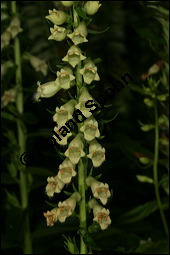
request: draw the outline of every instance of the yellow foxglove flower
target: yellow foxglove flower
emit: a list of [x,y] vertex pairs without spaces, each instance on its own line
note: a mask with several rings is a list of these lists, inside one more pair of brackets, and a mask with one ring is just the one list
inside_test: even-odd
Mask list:
[[61,60],[68,62],[71,66],[75,67],[79,62],[87,58],[81,54],[81,50],[76,46],[74,45],[72,46],[71,46],[67,53],[67,55]]
[[76,176],[77,173],[76,173],[74,169],[75,169],[75,165],[73,164],[72,163],[67,157],[63,162],[64,163],[60,164],[59,169],[58,175],[57,175],[59,179],[61,179],[63,183],[68,184],[66,183],[70,183],[70,182],[72,178],[72,177]]
[[100,200],[104,205],[106,204],[108,199],[111,195],[110,190],[109,192],[109,187],[107,183],[103,184],[105,183],[100,182],[93,178],[94,177],[89,176],[88,178],[87,176],[86,182],[88,186],[90,186],[94,197],[98,199],[100,199]]
[[11,34],[8,32],[6,31],[2,33],[1,38],[1,51],[5,46],[9,45],[10,40],[11,38]]
[[99,5],[99,1],[87,1],[84,6],[84,8],[85,12],[89,15],[93,15],[97,12],[101,5],[100,3]]
[[84,86],[83,86],[80,91],[80,95],[78,103],[75,107],[77,109],[79,109],[86,118],[90,117],[92,114],[92,112],[90,112],[89,108],[86,107],[85,104],[88,100],[93,100],[92,96],[89,93],[86,87]]
[[105,148],[101,148],[103,147],[94,139],[94,140],[90,142],[89,149],[89,154],[86,156],[88,157],[92,160],[94,168],[95,167],[99,167],[105,160]]
[[51,226],[50,227],[54,226],[54,224],[57,220],[57,208],[55,208],[50,211],[44,212],[43,214],[46,219],[47,223],[47,226]]
[[55,131],[56,135],[54,134],[53,136],[58,144],[63,145],[67,145],[68,141],[67,143],[67,139],[71,136],[72,136],[72,132],[68,130],[65,126],[60,127],[56,127],[55,125],[54,129],[54,133]]
[[84,144],[82,140],[82,134],[78,133],[80,134],[77,134],[76,136],[70,143],[67,150],[66,149],[65,155],[67,158],[68,156],[70,160],[73,164],[77,164],[79,162],[80,158],[85,156],[85,152],[83,151],[84,145]]
[[61,1],[61,2],[65,7],[69,7],[73,5],[74,1]]
[[48,67],[44,60],[41,59],[30,54],[26,54],[28,55],[25,55],[25,59],[28,59],[30,62],[32,66],[35,70],[35,71],[39,72],[38,71],[42,72],[45,77],[47,75],[47,71]]
[[93,80],[98,81],[100,80],[99,76],[97,72],[97,68],[92,61],[90,61],[86,63],[84,67],[84,68],[81,69],[80,72],[83,76],[84,82],[87,84],[91,84],[91,83]]
[[61,179],[57,178],[59,177],[57,176],[53,177],[48,177],[47,180],[48,183],[45,190],[46,190],[46,194],[50,197],[53,197],[54,195],[54,193],[60,193],[65,184],[66,183],[63,183]]
[[10,103],[15,102],[15,100],[17,96],[18,90],[16,88],[12,88],[10,89],[5,91],[2,97],[1,98],[1,106],[2,108],[5,107]]
[[53,96],[61,89],[59,85],[57,85],[55,81],[48,82],[42,85],[41,85],[39,81],[37,83],[38,86],[37,91],[34,95],[35,102],[36,101],[41,101],[40,98],[48,98]]
[[19,33],[23,31],[23,30],[20,26],[20,19],[19,21],[18,17],[14,17],[11,22],[8,28],[7,27],[7,32],[9,32],[11,34],[12,38],[15,38],[18,34]]
[[57,71],[57,77],[56,82],[61,88],[65,89],[69,89],[71,84],[71,80],[72,82],[75,78],[75,77],[72,73],[72,72],[71,68],[67,67],[64,67],[64,68],[59,71],[61,72]]
[[83,125],[80,129],[80,132],[81,130],[84,134],[84,136],[85,140],[90,141],[92,141],[95,137],[99,137],[100,136],[100,132],[98,128],[98,123],[94,118],[92,115],[91,117],[90,117],[86,120],[84,121]]
[[84,42],[88,42],[87,38],[86,40],[87,32],[87,28],[85,23],[83,22],[82,21],[76,29],[75,29],[73,33],[69,34],[66,35],[72,40],[75,45],[77,45]]
[[56,107],[56,113],[53,117],[53,119],[56,123],[57,121],[58,126],[60,126],[60,127],[64,125],[65,125],[65,123],[69,120],[73,118],[72,113],[73,115],[74,109],[74,107],[76,103],[76,100],[72,99],[70,101],[63,105],[59,108],[60,107]]
[[66,38],[67,34],[67,30],[63,27],[60,27],[56,25],[54,25],[54,28],[50,28],[51,34],[49,38],[47,39],[50,40],[62,41]]
[[76,203],[80,200],[80,196],[78,192],[74,192],[70,197],[63,202],[59,202],[58,204],[57,215],[58,219],[60,222],[64,222],[66,218],[70,216],[73,212],[76,206]]
[[45,18],[49,20],[56,25],[62,25],[67,19],[67,15],[66,13],[62,11],[58,11],[54,8],[53,10],[49,10],[49,15],[45,17]]
[[110,211],[99,205],[95,199],[91,199],[93,200],[90,200],[88,204],[89,206],[89,207],[93,209],[93,214],[94,216],[93,221],[94,221],[98,222],[102,230],[103,230],[107,229],[110,224],[111,224],[111,220],[109,215],[110,213]]

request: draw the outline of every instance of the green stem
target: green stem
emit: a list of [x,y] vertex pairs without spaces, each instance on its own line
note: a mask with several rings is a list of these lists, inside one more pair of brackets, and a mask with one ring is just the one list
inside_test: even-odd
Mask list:
[[[20,42],[18,37],[14,37],[14,49],[15,63],[17,67],[16,72],[16,83],[18,90],[18,95],[16,101],[16,106],[19,114],[23,114],[23,102],[22,81],[22,72],[21,61],[20,46]],[[28,197],[27,182],[26,167],[22,165],[20,169],[20,184],[19,182],[20,187],[21,203],[23,209],[26,210],[28,209]],[[32,254],[32,246],[30,236],[30,228],[28,210],[25,217],[24,228],[24,254]],[[26,141],[26,140],[24,132],[22,128],[22,122],[19,118],[18,120],[17,118],[18,141],[19,147],[19,153],[20,155],[25,151],[26,145],[25,147]],[[12,15],[17,15],[17,12],[16,1],[12,1],[11,4]]]
[[154,181],[155,193],[158,206],[160,213],[160,214],[164,228],[165,231],[168,236],[168,228],[166,220],[162,206],[162,205],[159,192],[158,177],[158,166],[159,148],[159,127],[158,118],[157,103],[155,102],[155,135],[155,149],[154,156],[153,173]]
[[[80,229],[86,230],[86,208],[85,191],[85,171],[84,166],[81,158],[78,164],[78,182],[79,194],[81,195],[81,199],[79,209]],[[82,236],[80,236],[80,254],[87,254],[87,249],[86,244],[85,244]]]

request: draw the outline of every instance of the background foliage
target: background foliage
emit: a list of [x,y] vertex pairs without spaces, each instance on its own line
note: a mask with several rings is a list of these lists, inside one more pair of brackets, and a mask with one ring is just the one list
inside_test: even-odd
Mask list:
[[[95,240],[97,247],[101,249],[93,253],[100,254],[104,252],[110,254],[136,253],[143,254],[168,254],[168,240],[164,231],[155,197],[154,186],[150,183],[142,183],[137,180],[136,175],[145,175],[152,178],[152,166],[145,168],[139,161],[139,153],[152,158],[154,154],[154,131],[143,132],[140,127],[139,120],[143,123],[150,123],[153,118],[153,112],[147,109],[143,101],[145,96],[138,92],[143,91],[143,85],[147,86],[147,80],[142,80],[141,75],[147,72],[150,67],[157,61],[168,61],[168,52],[165,34],[167,36],[166,26],[168,22],[168,1],[114,1],[101,1],[102,5],[89,28],[100,31],[110,27],[105,33],[88,35],[89,42],[86,47],[87,54],[94,58],[100,57],[102,61],[98,66],[98,72],[101,78],[92,94],[94,98],[112,86],[113,81],[120,78],[123,74],[128,73],[134,78],[135,83],[121,90],[112,98],[107,101],[107,105],[112,104],[112,106],[102,109],[102,118],[106,122],[101,135],[106,135],[101,142],[106,149],[106,162],[99,168],[95,170],[97,175],[101,173],[105,181],[113,191],[113,195],[108,204],[111,215],[112,223],[108,230],[95,232],[86,237],[87,241],[91,237]],[[27,167],[29,182],[29,204],[30,224],[34,254],[52,254],[57,253],[68,254],[64,247],[62,234],[68,234],[75,237],[78,229],[78,221],[71,216],[64,224],[57,223],[51,229],[47,226],[42,212],[49,210],[49,206],[46,202],[63,201],[67,196],[63,194],[58,194],[50,201],[45,194],[46,178],[53,175],[57,171],[57,167],[62,161],[54,147],[46,139],[51,136],[54,125],[51,112],[55,110],[56,105],[61,104],[61,98],[66,98],[68,94],[61,90],[55,97],[44,99],[39,103],[33,103],[32,97],[37,87],[38,80],[44,83],[55,79],[56,66],[64,56],[67,49],[67,44],[62,42],[48,41],[49,34],[49,26],[45,18],[50,8],[61,8],[59,1],[18,1],[18,6],[23,32],[19,34],[22,56],[26,51],[45,60],[49,67],[46,77],[34,70],[28,61],[22,58],[24,98],[24,114],[20,116],[16,111],[14,103],[2,109],[2,152],[1,203],[2,241],[1,246],[4,254],[22,254],[22,240],[24,212],[19,205],[20,198],[17,181],[17,169],[21,163],[14,153],[18,150],[16,126],[16,119],[21,117],[26,132],[26,148],[32,155],[30,163]],[[1,93],[15,85],[15,65],[2,79]],[[160,194],[167,221],[169,210],[166,189],[160,186]],[[12,44],[2,54],[2,61],[14,59]],[[159,165],[158,172],[159,179],[167,175],[167,163]],[[3,32],[10,20],[10,2],[8,2],[9,7],[5,11],[9,17],[1,22]],[[152,76],[156,79],[163,79],[161,71]],[[107,123],[118,111],[119,115],[111,122]],[[168,103],[166,100],[164,108],[167,115]],[[168,153],[161,155],[165,161]],[[168,79],[168,72],[164,80]],[[68,184],[67,191],[71,190]],[[168,136],[167,130],[164,135]],[[168,148],[163,148],[167,152]]]

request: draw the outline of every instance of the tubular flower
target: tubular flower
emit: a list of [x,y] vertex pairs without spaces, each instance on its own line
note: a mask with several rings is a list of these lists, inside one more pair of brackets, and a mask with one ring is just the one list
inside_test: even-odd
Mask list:
[[83,76],[84,82],[87,84],[92,84],[90,83],[94,80],[98,81],[100,80],[99,76],[97,72],[97,68],[92,61],[89,61],[89,62],[85,64],[84,68],[81,69],[80,72]]
[[9,68],[14,66],[14,63],[10,60],[8,61],[4,62],[6,63],[1,64],[1,81],[2,79],[7,72]]
[[77,173],[76,173],[74,169],[75,169],[75,165],[73,164],[72,163],[67,157],[63,162],[64,163],[60,164],[59,169],[58,175],[57,175],[60,180],[62,180],[62,182],[66,184],[69,183],[70,183],[71,180],[74,175],[75,177]]
[[76,136],[70,143],[67,150],[66,149],[65,155],[67,158],[68,156],[70,160],[73,164],[77,164],[79,162],[80,158],[85,156],[85,152],[83,151],[84,145],[84,144],[82,140],[82,134],[78,133],[80,134],[77,134]]
[[77,28],[75,29],[73,33],[69,34],[66,35],[72,40],[75,45],[77,45],[84,42],[88,42],[87,38],[86,40],[87,32],[87,28],[84,22],[81,22]]
[[69,7],[73,5],[74,1],[61,1],[61,2],[65,7]]
[[14,17],[11,22],[8,28],[7,27],[7,32],[9,32],[11,34],[12,38],[16,37],[16,35],[19,35],[17,34],[23,31],[23,30],[20,26],[20,20],[16,17]]
[[65,184],[66,183],[62,182],[62,180],[57,177],[59,176],[54,176],[56,177],[48,177],[47,180],[48,183],[45,189],[47,194],[49,197],[53,197],[54,195],[54,193],[60,193]]
[[74,45],[72,46],[71,46],[67,53],[67,55],[61,60],[68,62],[71,66],[75,67],[79,62],[87,58],[81,54],[81,50],[76,46]]
[[15,102],[16,96],[17,98],[18,90],[15,88],[17,87],[13,88],[12,88],[8,90],[6,90],[1,98],[1,106],[2,108],[5,107],[10,103]]
[[94,139],[95,137],[99,137],[100,136],[100,132],[98,128],[98,123],[94,118],[92,115],[91,117],[90,117],[86,120],[84,121],[83,125],[80,129],[80,132],[81,130],[84,134],[84,136],[85,140],[90,141]]
[[74,107],[76,103],[76,100],[72,99],[70,101],[63,105],[59,108],[60,107],[56,107],[56,113],[53,117],[53,119],[56,123],[57,121],[58,126],[62,126],[66,124],[65,123],[69,120],[73,118],[72,113],[73,115],[74,109]]
[[57,85],[58,85],[62,88],[65,89],[69,89],[71,84],[71,80],[72,82],[75,78],[74,74],[73,76],[72,73],[72,72],[71,68],[67,67],[65,67],[59,71],[61,72],[57,71],[57,77],[56,81]]
[[41,59],[32,55],[28,55],[27,57],[26,55],[27,60],[28,58],[32,66],[35,70],[35,71],[39,72],[38,71],[42,72],[45,77],[47,74],[47,69],[48,67],[44,60]]
[[56,127],[55,125],[54,130],[56,133],[56,137],[54,134],[53,136],[58,144],[63,145],[67,145],[67,139],[71,136],[72,136],[71,130],[70,132],[66,127],[61,126],[63,127]]
[[94,139],[94,140],[90,142],[89,149],[89,154],[86,156],[88,157],[92,160],[94,168],[95,167],[99,167],[103,162],[104,160],[105,162],[105,148],[101,148],[103,147]]
[[5,31],[6,32],[2,33],[1,38],[1,51],[5,46],[9,45],[10,40],[11,38],[11,34],[9,32]]
[[56,25],[54,25],[54,28],[50,28],[51,34],[48,39],[49,40],[63,41],[66,37],[67,35],[67,31],[64,27],[60,27]]
[[101,5],[100,3],[99,5],[99,1],[87,1],[84,6],[84,8],[85,12],[89,15],[93,15],[97,12]]
[[57,208],[55,208],[50,211],[44,212],[43,214],[46,219],[47,223],[47,226],[51,226],[50,227],[54,226],[54,224],[57,220]]
[[85,103],[89,100],[93,100],[92,96],[89,93],[86,87],[84,86],[83,86],[80,91],[79,103],[74,107],[77,109],[79,109],[86,118],[90,117],[92,114],[89,110],[85,105]]
[[111,195],[110,190],[109,192],[109,187],[107,183],[103,184],[105,183],[100,182],[93,178],[94,177],[89,176],[88,178],[87,176],[86,182],[88,186],[90,186],[94,197],[100,199],[100,200],[104,205],[106,204],[108,199]]
[[64,222],[66,218],[70,216],[73,212],[76,206],[76,203],[80,200],[80,196],[78,192],[74,192],[70,197],[71,198],[66,199],[64,202],[59,202],[58,205],[57,213],[58,219],[60,222]]
[[38,86],[37,91],[34,96],[35,101],[41,101],[40,98],[48,98],[53,96],[61,89],[59,85],[57,85],[55,81],[48,82],[42,85],[41,85],[39,81],[37,83]]
[[98,222],[102,230],[104,230],[108,228],[108,224],[109,225],[111,224],[111,220],[109,215],[110,213],[108,209],[106,209],[99,205],[95,199],[91,199],[93,200],[90,200],[88,204],[89,206],[89,207],[93,209],[93,214],[94,216],[93,221],[94,221]]
[[54,8],[53,10],[49,10],[49,15],[45,17],[45,18],[49,20],[56,25],[62,25],[67,19],[67,15],[66,13],[62,11],[58,11]]

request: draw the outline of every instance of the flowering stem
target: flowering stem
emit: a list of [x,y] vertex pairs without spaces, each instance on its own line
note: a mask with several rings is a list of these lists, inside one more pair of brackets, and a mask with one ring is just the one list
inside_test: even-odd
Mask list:
[[[16,84],[18,88],[18,93],[16,101],[16,106],[19,114],[23,114],[23,102],[22,81],[22,72],[21,61],[20,46],[20,42],[18,37],[16,36],[14,39],[14,49],[15,63],[17,67],[16,72]],[[23,164],[20,168],[20,180],[19,185],[20,183],[20,188],[21,202],[23,210],[27,210],[28,208],[28,198],[27,183],[26,168]],[[32,254],[32,246],[30,238],[29,217],[28,212],[27,212],[25,217],[24,228],[24,254]],[[19,152],[20,156],[24,151],[25,153],[25,145],[26,143],[25,134],[22,127],[22,122],[19,118],[18,120],[17,118],[18,141],[19,147]],[[16,1],[12,1],[11,4],[11,10],[13,15],[17,15]]]
[[168,229],[165,216],[163,210],[161,201],[159,192],[158,179],[158,163],[159,145],[159,129],[158,116],[157,105],[155,101],[155,108],[154,106],[155,114],[155,149],[154,156],[153,173],[154,180],[155,192],[156,198],[158,206],[160,213],[160,214],[164,228],[165,231],[168,236]]

